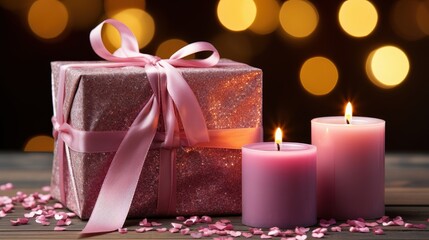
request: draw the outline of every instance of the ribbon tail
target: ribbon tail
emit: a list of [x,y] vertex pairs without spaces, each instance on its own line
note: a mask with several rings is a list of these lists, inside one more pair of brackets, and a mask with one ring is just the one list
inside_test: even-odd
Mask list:
[[159,117],[159,104],[156,98],[153,96],[134,121],[114,157],[105,178],[95,205],[94,209],[86,226],[81,233],[82,234],[108,232],[114,231],[122,227],[128,214],[137,185],[148,151],[155,135]]
[[65,158],[65,144],[62,138],[61,139],[61,134],[59,134],[57,140],[57,157],[59,166],[59,179],[60,197],[60,201],[64,204],[66,204],[65,184],[65,175],[64,171],[65,171],[64,163],[66,159]]
[[176,209],[176,149],[160,149],[160,171],[159,176],[158,195],[157,210],[158,214],[164,216],[168,216],[174,214]]

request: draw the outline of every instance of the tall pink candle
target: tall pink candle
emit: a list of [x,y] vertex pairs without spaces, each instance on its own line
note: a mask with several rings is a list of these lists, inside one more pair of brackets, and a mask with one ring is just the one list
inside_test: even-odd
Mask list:
[[316,224],[316,147],[311,145],[298,143],[280,143],[278,152],[275,142],[265,142],[247,145],[242,148],[242,222],[246,225],[256,227],[274,227],[289,228],[299,226],[309,226]]
[[334,117],[328,117],[316,118],[311,121],[312,144],[317,146],[317,201],[318,217],[323,218],[333,218],[343,220],[361,218],[367,219],[376,218],[384,215],[384,187],[385,121],[380,119],[364,117],[353,117],[347,125],[344,116],[336,116]]

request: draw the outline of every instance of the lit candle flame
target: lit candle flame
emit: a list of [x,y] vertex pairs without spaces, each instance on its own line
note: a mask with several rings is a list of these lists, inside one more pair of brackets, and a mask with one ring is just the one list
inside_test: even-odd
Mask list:
[[275,134],[275,142],[277,146],[277,150],[280,151],[280,145],[282,142],[282,130],[279,128],[277,128]]
[[346,107],[345,114],[345,119],[347,124],[350,124],[352,119],[352,106],[350,102],[348,102]]

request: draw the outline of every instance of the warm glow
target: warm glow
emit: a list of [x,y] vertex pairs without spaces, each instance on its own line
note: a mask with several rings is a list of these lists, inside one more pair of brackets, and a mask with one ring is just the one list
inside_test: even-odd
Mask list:
[[338,79],[338,72],[336,67],[334,63],[328,59],[324,57],[319,56],[308,59],[302,66],[300,72],[300,79],[301,83],[305,90],[314,95],[325,95],[329,93],[333,90],[337,83]]
[[417,23],[421,31],[427,35],[429,35],[429,0],[427,0],[419,3],[419,6],[418,6],[416,15]]
[[280,10],[279,17],[280,23],[284,31],[290,35],[294,37],[301,38],[309,36],[316,28],[318,24],[319,18],[317,10],[309,1],[303,0],[289,0],[284,2]]
[[344,31],[352,36],[357,37],[364,37],[368,35],[373,31],[377,24],[378,18],[378,14],[376,9],[373,4],[369,1],[365,0],[346,0],[341,6],[339,12],[339,20],[340,24]]
[[[148,13],[141,9],[134,8],[130,8],[119,12],[112,16],[112,18],[118,20],[127,25],[136,37],[138,42],[139,48],[142,48],[148,44],[152,39],[154,35],[155,31],[155,24],[153,19]],[[105,44],[108,50],[112,52],[119,48],[121,42],[119,34],[115,28],[110,25],[108,25],[103,28],[102,36]]]
[[373,83],[379,87],[384,88],[391,88],[396,86],[403,82],[408,74],[410,66],[408,58],[406,54],[400,49],[394,46],[385,46],[375,50],[369,54],[366,64],[366,71],[369,78]]
[[69,12],[70,16],[70,24],[73,29],[81,29],[85,30],[90,29],[96,25],[99,21],[102,14],[103,4],[102,0],[62,0]]
[[279,128],[277,128],[275,134],[275,142],[276,144],[280,144],[282,143],[283,133],[282,135],[282,130]]
[[156,56],[157,56],[164,59],[171,57],[170,56],[181,48],[187,45],[188,43],[180,39],[170,39],[161,43],[158,47],[156,51]]
[[345,119],[348,124],[350,124],[352,120],[352,106],[350,102],[348,102],[346,106],[345,113]]
[[223,26],[230,30],[235,31],[241,31],[245,30],[250,27],[255,19],[257,10],[256,6],[253,0],[220,0],[217,7],[217,15],[219,20]]
[[[110,17],[123,10],[130,8],[145,9],[145,0],[104,0],[104,7],[107,17],[111,18]],[[84,0],[87,1],[89,0]]]
[[68,23],[69,17],[68,11],[63,3],[57,0],[36,0],[31,6],[28,13],[28,23],[32,31],[38,36],[44,39],[52,39],[58,37],[62,33],[63,33]]
[[252,32],[259,34],[267,34],[271,33],[276,30],[279,22],[278,16],[279,14],[280,6],[277,0],[254,0],[257,8],[256,18],[252,24],[249,28]]
[[29,152],[53,152],[54,146],[54,142],[53,138],[49,136],[40,135],[38,136],[33,137],[25,144],[24,151]]
[[[392,27],[396,34],[403,38],[407,40],[417,40],[422,38],[427,35],[422,31],[421,26],[419,23],[419,16],[420,18],[424,17],[419,15],[419,9],[421,1],[417,0],[399,0],[395,2],[395,3],[391,11],[391,19]],[[424,12],[420,12],[421,15]]]

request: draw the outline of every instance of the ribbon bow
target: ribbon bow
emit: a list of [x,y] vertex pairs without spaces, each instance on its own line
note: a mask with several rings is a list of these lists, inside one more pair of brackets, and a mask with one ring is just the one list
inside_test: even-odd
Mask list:
[[[189,146],[202,142],[207,142],[209,137],[203,114],[195,96],[185,80],[175,67],[208,67],[216,65],[219,60],[219,55],[216,49],[210,44],[206,42],[198,42],[190,44],[177,51],[168,59],[161,59],[155,56],[140,53],[137,41],[132,32],[122,23],[111,18],[101,23],[91,31],[90,38],[91,44],[95,52],[101,57],[114,63],[114,67],[123,66],[140,66],[145,68],[153,93],[149,100],[138,115],[123,138],[112,161],[103,183],[93,211],[89,220],[82,233],[90,233],[114,231],[121,228],[126,219],[148,151],[156,134],[161,111],[163,116],[165,136],[164,140],[161,144],[161,164],[172,164],[164,161],[170,161],[172,152],[168,150],[179,146],[179,123],[176,109],[180,118]],[[63,106],[65,93],[64,86],[65,69],[60,70],[60,82],[55,115],[52,120],[54,127],[54,135],[58,136],[57,148],[58,157],[63,165],[65,142],[72,141],[69,126],[66,122],[63,112]],[[106,49],[101,38],[101,32],[102,26],[108,22],[118,30],[122,40],[121,46],[113,55]],[[182,59],[187,56],[202,51],[209,51],[213,53],[205,59],[188,60]],[[170,202],[158,202],[158,209],[164,209],[167,213],[171,208],[171,199]],[[87,66],[78,64],[71,67],[83,67]],[[100,64],[99,66],[113,66],[108,64]],[[64,197],[64,188],[60,194]],[[160,188],[165,184],[160,181]]]

